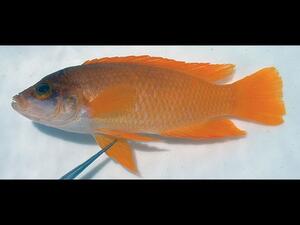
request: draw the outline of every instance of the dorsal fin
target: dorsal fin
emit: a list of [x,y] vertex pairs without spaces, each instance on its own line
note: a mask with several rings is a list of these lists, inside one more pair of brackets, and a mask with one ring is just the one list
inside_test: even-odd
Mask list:
[[212,82],[217,81],[223,79],[232,73],[234,69],[234,64],[220,64],[198,63],[186,63],[182,61],[177,61],[160,57],[153,57],[146,55],[142,56],[138,56],[116,57],[109,57],[97,59],[90,60],[86,61],[83,65],[95,64],[106,63],[129,63],[143,65],[148,65],[162,68],[166,68],[181,72]]

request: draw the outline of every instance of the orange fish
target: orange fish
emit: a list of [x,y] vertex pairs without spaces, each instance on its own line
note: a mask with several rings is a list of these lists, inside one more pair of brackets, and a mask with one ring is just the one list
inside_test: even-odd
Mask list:
[[235,117],[270,125],[277,125],[282,123],[285,112],[284,104],[282,100],[282,81],[276,69],[272,67],[263,69],[232,84],[219,85],[215,83],[229,76],[233,71],[235,65],[229,64],[187,63],[158,57],[142,56],[131,56],[96,59],[87,61],[82,65],[66,68],[45,77],[36,84],[17,95],[13,99],[12,107],[23,115],[36,122],[68,131],[82,133],[88,133],[94,136],[97,142],[102,148],[117,138],[117,143],[106,153],[112,158],[130,171],[136,173],[137,169],[133,152],[127,141],[153,141],[158,140],[149,134],[155,134],[166,137],[183,138],[198,140],[203,139],[222,138],[244,136],[246,132],[236,127],[227,117]]

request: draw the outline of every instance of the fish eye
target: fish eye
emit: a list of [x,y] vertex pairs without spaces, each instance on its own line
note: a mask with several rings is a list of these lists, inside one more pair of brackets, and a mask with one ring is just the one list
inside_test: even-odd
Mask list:
[[52,90],[51,86],[47,83],[41,83],[37,85],[35,89],[35,93],[37,97],[37,98],[42,99],[40,100],[46,99],[52,94]]

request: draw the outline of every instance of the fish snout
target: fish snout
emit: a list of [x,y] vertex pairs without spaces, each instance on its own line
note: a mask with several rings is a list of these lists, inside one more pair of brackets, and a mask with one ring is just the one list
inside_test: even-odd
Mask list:
[[24,109],[22,110],[26,109],[28,104],[27,104],[26,100],[23,96],[18,94],[19,95],[15,95],[12,100],[12,103],[11,104],[13,109],[17,111],[21,110],[19,109]]

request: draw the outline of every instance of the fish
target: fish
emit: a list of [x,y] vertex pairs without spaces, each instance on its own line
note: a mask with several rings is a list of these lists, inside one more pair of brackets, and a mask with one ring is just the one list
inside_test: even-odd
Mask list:
[[242,137],[246,135],[246,131],[239,129],[229,118],[235,118],[267,125],[279,125],[284,122],[283,117],[286,113],[282,90],[283,83],[278,71],[275,67],[266,67],[233,83],[220,83],[233,74],[236,65],[230,64],[220,64],[185,62],[160,57],[144,55],[140,56],[108,57],[87,60],[83,64],[65,68],[46,76],[32,86],[13,97],[12,107],[22,115],[38,123],[71,132],[91,134],[99,146],[103,148],[115,140],[118,141],[105,153],[111,158],[132,173],[137,174],[138,170],[134,152],[129,142],[141,142],[160,141],[163,137],[172,138],[198,140]]

